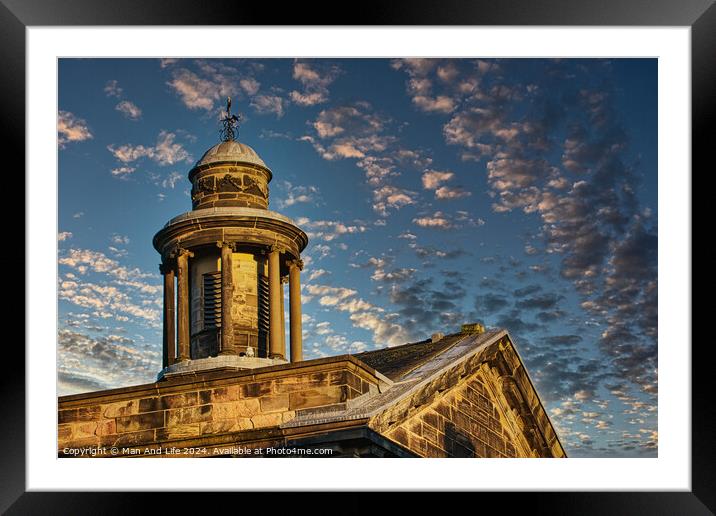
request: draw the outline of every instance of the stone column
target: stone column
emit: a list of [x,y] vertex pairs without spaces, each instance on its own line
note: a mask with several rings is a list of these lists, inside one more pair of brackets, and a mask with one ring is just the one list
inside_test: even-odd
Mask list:
[[190,335],[189,318],[190,314],[189,299],[189,277],[188,260],[193,254],[186,250],[182,249],[178,251],[177,262],[177,281],[178,285],[177,292],[177,333],[179,361],[185,361],[190,359]]
[[221,302],[221,346],[220,355],[236,354],[236,349],[233,336],[232,306],[233,294],[232,260],[233,244],[226,242],[217,242],[217,246],[221,247],[221,277],[222,281]]
[[175,318],[175,277],[173,268],[166,262],[159,265],[159,269],[163,276],[163,304],[164,308],[163,319],[163,367],[165,368],[173,364],[176,358]]
[[290,333],[290,361],[293,363],[302,361],[302,322],[301,299],[300,273],[303,267],[303,261],[299,259],[289,262],[289,299]]
[[282,337],[283,331],[281,327],[281,290],[280,263],[279,259],[280,251],[278,247],[272,246],[268,255],[269,279],[269,358],[284,358],[285,348],[282,348]]
[[287,277],[281,277],[280,292],[280,314],[281,318],[280,325],[281,348],[283,356],[285,356],[286,351],[285,314],[285,291],[284,286],[287,282]]

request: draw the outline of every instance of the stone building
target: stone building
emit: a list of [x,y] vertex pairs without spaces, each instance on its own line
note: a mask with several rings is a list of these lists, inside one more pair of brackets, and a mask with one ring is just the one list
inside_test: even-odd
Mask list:
[[[219,456],[486,457],[566,457],[565,452],[507,331],[467,324],[458,332],[392,348],[305,361],[302,357],[301,301],[301,253],[309,243],[306,234],[288,218],[268,209],[271,171],[252,148],[235,140],[237,117],[231,117],[229,104],[220,143],[209,149],[189,172],[193,209],[170,220],[154,237],[153,245],[160,254],[164,288],[163,365],[155,383],[60,397],[58,409],[58,456],[74,456],[79,448],[98,450],[95,456]],[[289,339],[285,342],[285,283],[288,291]]]

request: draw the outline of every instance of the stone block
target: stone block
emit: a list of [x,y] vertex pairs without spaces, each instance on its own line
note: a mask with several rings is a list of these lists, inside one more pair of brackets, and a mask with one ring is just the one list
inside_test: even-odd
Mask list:
[[158,429],[156,433],[156,440],[173,439],[195,437],[201,435],[201,423],[191,423],[193,424],[177,425]]
[[116,418],[116,427],[117,433],[135,432],[150,429],[159,428],[164,426],[164,411],[157,411]]
[[118,436],[106,436],[102,438],[102,444],[112,446],[133,446],[150,444],[154,442],[155,436],[155,430],[144,430],[142,431],[119,434]]
[[204,405],[202,404],[207,404],[211,403],[212,399],[212,390],[207,390],[199,391],[198,396],[199,404]]
[[[211,390],[210,395],[211,402],[217,402],[236,401],[242,397],[242,386],[236,385],[228,385],[230,386],[221,387]],[[206,395],[202,395],[202,399],[206,398]]]
[[284,394],[280,394],[271,396],[265,396],[260,398],[260,408],[261,412],[287,411],[289,408],[289,394],[288,393]]
[[354,389],[360,393],[362,389],[362,382],[361,378],[349,371],[346,377],[347,385]]
[[58,411],[58,424],[68,424],[77,421],[77,409],[69,409],[63,410]]
[[72,424],[59,424],[58,427],[58,442],[64,442],[70,440],[72,436]]
[[408,446],[408,434],[406,430],[401,427],[396,428],[396,429],[389,433],[388,437],[402,445],[406,447]]
[[446,452],[437,446],[428,442],[426,445],[426,452],[425,456],[429,458],[439,458],[446,457]]
[[329,405],[345,401],[347,397],[345,386],[327,386],[319,388],[311,389],[298,392],[291,392],[289,395],[289,408],[292,410]]
[[338,371],[333,371],[329,373],[328,378],[328,385],[343,385],[347,383],[347,378],[348,372],[344,370]]
[[234,419],[240,417],[252,417],[260,412],[260,404],[258,399],[254,398],[250,399],[221,403],[214,403],[212,411],[212,420],[229,419]]
[[87,447],[94,447],[102,445],[101,438],[95,435],[83,437],[73,437],[70,441],[65,443],[65,446],[70,447],[78,448]]
[[189,392],[187,393],[182,393],[149,398],[144,398],[139,400],[139,413],[147,412],[198,405],[198,392]]
[[258,414],[251,418],[254,428],[262,428],[266,427],[277,426],[282,423],[282,413],[272,413],[270,414]]
[[115,434],[117,433],[116,423],[116,419],[104,419],[99,422],[96,434],[100,436]]
[[212,405],[202,405],[195,407],[189,407],[170,410],[166,411],[166,426],[168,427],[176,425],[180,425],[208,421],[212,420]]
[[92,406],[75,408],[73,409],[60,410],[58,413],[58,422],[63,423],[82,422],[95,421],[99,419],[101,414],[101,410],[99,405],[94,405]]
[[[241,398],[248,398],[265,396],[272,393],[272,385],[275,381],[263,381],[261,382],[257,382],[244,384],[240,386]],[[277,380],[275,382],[277,383],[281,380]]]
[[420,417],[413,417],[402,425],[409,431],[418,435],[421,435],[422,423]]
[[254,428],[253,424],[250,418],[237,418],[235,419],[228,419],[201,423],[201,435],[210,435],[249,430]]
[[314,373],[307,375],[300,375],[280,378],[275,381],[275,391],[280,394],[287,393],[291,393],[320,387],[329,386],[330,382],[330,377],[328,373]]
[[431,410],[425,410],[421,415],[423,422],[436,430],[444,431],[444,421],[442,417],[435,412]]
[[102,406],[102,415],[106,418],[112,418],[133,415],[138,413],[139,405],[139,400],[129,400],[127,401],[122,401],[109,404]]
[[97,435],[98,422],[83,422],[79,423],[72,424],[72,435],[76,438],[83,438]]
[[410,449],[422,457],[425,457],[427,452],[427,443],[423,438],[409,432],[408,437],[408,448]]
[[362,379],[361,380],[361,390],[360,388],[361,394],[363,394],[367,393],[371,390],[371,386],[375,385]]
[[429,442],[434,444],[438,444],[438,433],[436,429],[429,425],[423,423],[421,431],[421,435]]

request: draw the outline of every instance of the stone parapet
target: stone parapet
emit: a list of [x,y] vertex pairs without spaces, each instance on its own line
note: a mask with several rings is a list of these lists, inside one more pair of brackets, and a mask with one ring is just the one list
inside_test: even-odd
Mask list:
[[171,443],[246,442],[245,432],[264,430],[262,436],[292,419],[303,410],[343,404],[360,396],[376,392],[388,384],[389,380],[349,355],[290,364],[271,366],[248,371],[197,373],[189,373],[155,383],[119,389],[61,397],[59,401],[58,425],[58,456],[64,456],[66,448],[95,447],[121,447],[117,456],[134,454],[130,450],[151,447],[166,449]]

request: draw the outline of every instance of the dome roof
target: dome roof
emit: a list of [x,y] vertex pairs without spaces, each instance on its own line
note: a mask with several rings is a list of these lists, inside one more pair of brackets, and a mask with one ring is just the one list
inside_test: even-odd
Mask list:
[[221,162],[239,162],[253,164],[268,168],[264,162],[250,146],[237,141],[230,140],[224,141],[212,147],[204,153],[195,166],[196,167],[210,163]]

